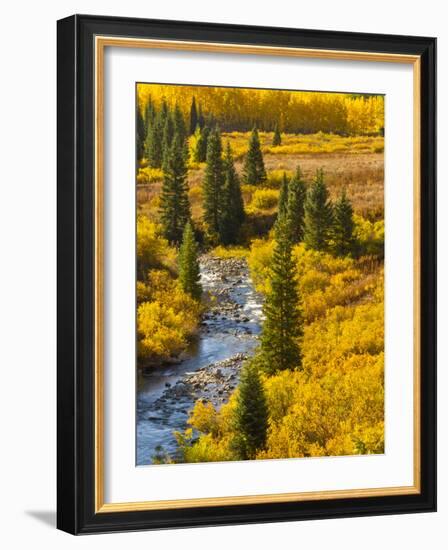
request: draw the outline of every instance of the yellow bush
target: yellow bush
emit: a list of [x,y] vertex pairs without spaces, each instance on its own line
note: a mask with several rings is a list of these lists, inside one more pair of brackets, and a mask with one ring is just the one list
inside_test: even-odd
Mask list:
[[137,286],[137,301],[142,300],[137,311],[138,347],[138,354],[140,359],[147,364],[158,363],[177,355],[186,349],[189,339],[196,331],[201,310],[201,306],[187,294],[182,291],[176,280],[172,278],[166,270],[150,270],[147,275],[146,284],[140,282]]
[[293,173],[294,172],[286,170],[271,170],[267,175],[267,185],[272,188],[279,189],[282,184],[284,175],[285,173],[288,180],[292,177]]
[[156,181],[161,181],[163,178],[163,170],[156,168],[152,168],[148,166],[139,169],[137,175],[137,184],[148,184],[152,183]]
[[384,452],[384,394],[383,355],[376,356],[362,355],[352,357],[326,370],[322,377],[309,376],[302,372],[285,373],[266,379],[265,386],[271,417],[267,449],[259,453],[258,458],[282,458],[308,456],[334,456],[348,454],[363,454]]
[[270,266],[275,244],[274,240],[256,239],[252,241],[250,251],[248,257],[248,262],[252,281],[257,291],[267,293],[270,287],[269,284]]
[[[183,433],[179,432],[175,434],[184,462],[211,462],[236,460],[237,458],[233,444],[234,438],[233,428],[234,428],[233,416],[236,400],[236,391],[231,397],[228,403],[223,405],[219,411],[215,410],[212,404],[199,401],[196,402],[194,408],[191,412],[188,422],[191,427],[186,429]],[[192,441],[194,434],[199,432],[200,436],[197,441]]]
[[[271,377],[262,377],[269,410],[269,428],[266,448],[257,453],[257,459],[268,459],[384,453],[384,360],[381,352],[377,355],[362,354],[331,360],[329,364],[311,374],[304,371],[285,371]],[[235,393],[227,405],[218,412],[209,404],[196,403],[189,420],[192,427],[179,439],[185,462],[199,462],[235,460],[234,443],[236,436],[233,418],[236,402]],[[200,433],[198,441],[192,444],[192,435],[195,430]]]
[[145,216],[142,215],[137,217],[137,240],[136,244],[137,260],[137,273],[140,280],[144,278],[148,270],[152,268],[168,267],[169,269],[174,270],[176,259],[176,250],[169,246],[168,241],[162,237],[161,233],[160,226],[152,222]]
[[167,305],[156,302],[143,302],[138,309],[138,330],[141,337],[139,340],[138,347],[139,356],[152,362],[160,359],[163,360],[179,354],[185,348],[186,342],[184,329],[182,325],[183,315]]
[[384,258],[384,220],[380,220],[376,222],[372,222],[360,216],[354,215],[355,229],[355,236],[359,244],[361,254],[376,256],[380,258]]
[[197,401],[193,410],[189,418],[188,423],[193,426],[198,430],[206,434],[210,433],[215,436],[219,431],[219,426],[216,411],[210,402],[204,403],[201,400]]
[[274,189],[258,189],[253,193],[251,202],[248,208],[248,211],[255,210],[269,210],[273,208],[277,205],[279,196],[279,191]]

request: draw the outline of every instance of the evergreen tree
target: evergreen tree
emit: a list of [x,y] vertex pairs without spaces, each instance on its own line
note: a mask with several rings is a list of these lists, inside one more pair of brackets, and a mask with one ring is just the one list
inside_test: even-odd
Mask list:
[[307,195],[305,206],[305,227],[304,240],[307,247],[323,251],[328,250],[333,219],[333,209],[324,180],[322,169],[318,170],[315,178]]
[[209,135],[208,140],[205,172],[203,182],[204,212],[204,221],[207,227],[207,231],[212,240],[217,240],[219,236],[222,211],[223,188],[225,179],[223,168],[221,135],[219,129],[215,128]]
[[170,110],[167,102],[165,98],[163,98],[161,103],[160,114],[162,125],[164,125],[165,120],[168,115]]
[[224,169],[225,177],[223,191],[223,201],[220,228],[220,239],[223,244],[232,244],[236,242],[238,237],[240,227],[244,220],[245,216],[244,205],[240,185],[239,178],[234,166],[233,158],[230,144],[228,141],[226,151],[224,158]]
[[209,133],[210,132],[208,126],[201,129],[199,125],[198,125],[195,132],[195,146],[193,152],[193,158],[195,162],[205,162],[207,153],[207,145]]
[[249,141],[249,147],[245,159],[243,170],[244,182],[253,185],[262,183],[266,181],[266,173],[257,129],[254,126]]
[[170,153],[171,145],[173,140],[174,132],[174,124],[172,116],[170,112],[168,112],[165,119],[163,131],[162,146],[162,166],[164,167],[168,160]]
[[234,411],[235,426],[237,434],[235,442],[235,447],[241,459],[255,459],[257,451],[265,448],[268,424],[268,411],[265,393],[255,361],[250,361],[245,363],[242,369],[238,389],[235,413]]
[[182,241],[179,252],[179,279],[182,289],[192,297],[197,300],[200,300],[202,292],[202,288],[200,282],[200,269],[198,259],[198,247],[194,236],[194,232],[190,221],[188,221],[184,229]]
[[145,123],[140,108],[137,103],[136,110],[136,147],[137,161],[139,161],[143,158],[144,154],[144,146],[146,134],[145,129]]
[[198,114],[198,124],[201,129],[202,130],[205,126],[205,118],[203,114],[202,107],[199,103]]
[[261,359],[263,368],[268,374],[272,374],[279,370],[301,368],[302,361],[300,344],[303,336],[303,316],[295,276],[295,269],[292,257],[292,247],[287,226],[284,220],[280,220],[276,232],[276,242],[273,255],[271,270],[271,289],[266,298],[263,308],[265,316],[261,338]]
[[286,222],[286,218],[288,206],[288,197],[289,183],[285,172],[283,172],[282,184],[281,184],[278,203],[278,208],[277,217],[274,226],[274,233],[276,239],[279,232],[283,231]]
[[182,142],[177,133],[173,138],[168,157],[164,167],[164,176],[160,200],[160,217],[164,235],[170,243],[175,244],[181,242],[185,225],[190,217],[190,211],[187,184],[187,170]]
[[280,146],[282,141],[281,136],[281,135],[278,124],[277,122],[274,129],[274,134],[272,144],[274,147],[279,146]]
[[182,144],[186,143],[187,135],[187,130],[183,114],[179,106],[176,104],[173,115],[174,128],[174,132],[177,133],[182,143]]
[[304,225],[306,192],[306,186],[300,167],[298,166],[295,174],[289,183],[287,209],[286,216],[286,221],[288,228],[290,238],[293,245],[302,241],[304,236]]
[[284,171],[283,175],[281,188],[280,189],[278,207],[278,219],[281,219],[286,214],[288,206],[288,196],[289,184],[288,179]]
[[156,112],[154,104],[152,100],[151,96],[149,96],[148,101],[145,107],[144,115],[145,129],[145,136],[148,132],[149,127],[150,128],[154,121],[156,114]]
[[190,110],[190,135],[194,134],[198,125],[198,114],[197,110],[195,97],[193,96],[191,105]]
[[344,189],[334,206],[333,235],[334,251],[337,256],[343,256],[353,254],[355,245],[354,230],[353,209],[351,203],[347,197]]
[[156,114],[152,124],[147,129],[147,134],[145,144],[145,152],[150,166],[154,168],[161,168],[163,161],[163,134],[165,118],[161,110]]

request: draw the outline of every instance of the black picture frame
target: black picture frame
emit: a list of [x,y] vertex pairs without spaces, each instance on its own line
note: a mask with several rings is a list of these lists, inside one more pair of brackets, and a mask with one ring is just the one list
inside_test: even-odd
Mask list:
[[[57,156],[58,200],[58,295],[58,353],[57,411],[58,423],[57,491],[58,495],[57,527],[72,534],[315,519],[436,511],[436,123],[436,42],[435,38],[201,23],[78,15],[57,21],[58,152]],[[96,35],[245,44],[301,48],[418,55],[421,60],[421,226],[421,287],[420,292],[421,386],[421,490],[419,494],[334,499],[156,510],[95,513],[94,423],[95,407],[94,374],[94,288],[95,264],[94,225],[95,219],[94,196],[95,133],[94,124],[94,59],[93,42]]]

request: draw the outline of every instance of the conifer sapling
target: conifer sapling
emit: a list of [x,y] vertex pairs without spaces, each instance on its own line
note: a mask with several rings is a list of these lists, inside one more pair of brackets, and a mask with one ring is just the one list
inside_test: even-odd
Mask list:
[[182,243],[179,250],[179,281],[183,290],[196,300],[200,300],[202,293],[202,287],[200,283],[200,268],[198,260],[198,247],[194,236],[194,232],[190,221],[187,221],[183,234]]
[[355,245],[354,230],[353,209],[344,189],[334,206],[333,239],[334,253],[339,256],[343,256],[353,254]]
[[274,147],[280,146],[282,142],[281,135],[278,124],[275,125],[275,126],[273,139],[272,144]]
[[164,236],[171,244],[177,244],[181,241],[185,225],[190,217],[190,210],[187,185],[187,170],[184,151],[184,144],[177,132],[173,138],[164,168],[164,175],[162,189],[160,199],[160,217]]
[[266,180],[266,173],[257,129],[254,126],[249,141],[249,147],[245,159],[243,170],[243,176],[245,184],[255,185],[264,183]]
[[261,359],[263,368],[268,374],[272,374],[279,370],[292,369],[300,369],[302,364],[301,343],[303,335],[303,318],[300,298],[297,287],[295,267],[292,256],[292,246],[287,225],[285,219],[280,219],[276,229],[276,240],[271,267],[271,291],[267,294],[263,309],[265,320],[263,326],[261,338]]
[[256,362],[253,360],[245,363],[242,369],[238,388],[236,408],[234,412],[236,433],[235,447],[241,459],[254,459],[257,452],[265,447],[268,424],[268,411],[266,399]]
[[321,251],[326,251],[329,249],[333,219],[333,208],[325,182],[322,169],[317,171],[316,176],[308,192],[305,204],[305,224],[304,241],[307,247]]

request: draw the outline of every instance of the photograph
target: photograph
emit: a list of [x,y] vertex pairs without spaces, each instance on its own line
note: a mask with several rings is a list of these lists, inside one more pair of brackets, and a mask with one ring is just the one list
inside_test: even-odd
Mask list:
[[57,67],[57,277],[57,528],[73,534],[152,530],[431,512],[436,511],[436,38],[422,35],[381,33],[384,9],[371,33],[259,25],[248,16],[245,24],[76,14],[58,20]]
[[136,466],[385,454],[384,309],[384,184],[385,94],[225,87],[137,82],[135,95],[136,279]]

